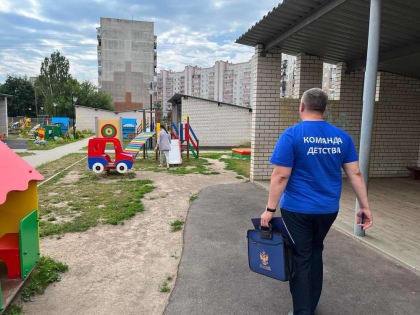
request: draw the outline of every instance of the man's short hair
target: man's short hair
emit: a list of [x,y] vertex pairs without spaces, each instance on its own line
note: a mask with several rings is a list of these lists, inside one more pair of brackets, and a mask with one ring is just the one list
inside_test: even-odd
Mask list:
[[304,105],[305,108],[309,111],[314,111],[322,113],[324,113],[327,105],[328,97],[326,93],[320,89],[318,88],[312,88],[310,89],[305,91],[303,94],[301,101]]

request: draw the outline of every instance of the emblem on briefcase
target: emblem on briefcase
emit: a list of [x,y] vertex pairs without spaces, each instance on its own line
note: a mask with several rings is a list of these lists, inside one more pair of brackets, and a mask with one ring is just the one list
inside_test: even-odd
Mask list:
[[263,264],[260,264],[260,268],[270,271],[271,271],[271,269],[269,265],[268,267],[269,256],[264,252],[266,251],[262,251],[260,254],[261,263]]

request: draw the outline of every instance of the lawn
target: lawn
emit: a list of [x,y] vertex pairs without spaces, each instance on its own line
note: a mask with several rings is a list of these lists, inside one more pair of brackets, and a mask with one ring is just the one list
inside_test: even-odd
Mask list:
[[[151,180],[134,180],[135,172],[130,172],[124,175],[114,172],[107,174],[95,175],[87,168],[86,161],[82,161],[45,184],[39,187],[40,236],[45,236],[70,232],[85,231],[100,224],[123,224],[123,221],[145,210],[141,200],[148,193],[154,190]],[[83,158],[84,154],[71,154],[59,160],[41,166],[38,170],[45,175],[55,173],[74,162]]]
[[[191,157],[187,159],[185,154],[182,155],[183,162],[182,165],[176,166],[171,166],[169,170],[166,169],[166,167],[160,168],[158,167],[159,161],[155,159],[155,153],[149,151],[149,158],[137,160],[136,165],[136,170],[144,170],[158,172],[166,172],[170,174],[179,175],[194,174],[211,175],[215,175],[220,173],[209,169],[210,164],[207,159],[199,157],[198,159]],[[142,154],[141,152],[138,154]]]
[[244,159],[234,157],[230,158],[221,158],[220,160],[226,163],[226,169],[234,171],[239,175],[246,177],[244,178],[249,178],[250,176],[250,160],[248,159]]
[[93,134],[86,134],[85,133],[84,138],[74,139],[67,138],[63,138],[62,141],[47,140],[46,146],[40,145],[36,145],[33,139],[28,140],[27,143],[29,150],[48,150],[64,145],[82,140],[85,138],[89,137]]
[[249,178],[250,174],[250,159],[245,159],[234,157],[233,158],[230,154],[216,153],[206,153],[204,152],[200,154],[200,157],[213,159],[217,159],[225,163],[226,165],[226,169],[229,170],[235,171],[237,174],[246,178]]
[[[148,180],[136,180],[134,171],[123,174],[112,171],[108,174],[95,175],[92,171],[87,168],[87,161],[83,160],[39,187],[40,235],[45,236],[72,232],[83,231],[100,224],[123,224],[125,220],[145,210],[142,201],[143,197],[154,189],[152,181]],[[208,159],[218,159],[226,164],[226,169],[234,171],[239,175],[249,179],[249,160],[244,160],[237,158],[228,158],[221,153],[204,153],[199,159],[191,158],[187,160],[183,155],[183,164],[179,166],[172,166],[169,170],[158,167],[159,162],[155,160],[154,152],[146,160],[136,159],[133,170],[144,170],[158,172],[164,172],[175,175],[197,174],[208,175],[220,174],[218,172],[211,170]],[[48,178],[76,162],[84,158],[87,154],[73,153],[55,161],[39,166],[37,170]]]
[[34,154],[36,153],[30,152],[17,152],[15,153],[21,157],[28,156],[36,155]]

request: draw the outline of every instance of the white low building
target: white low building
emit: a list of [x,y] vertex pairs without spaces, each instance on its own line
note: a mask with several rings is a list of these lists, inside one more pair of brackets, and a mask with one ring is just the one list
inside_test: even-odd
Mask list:
[[120,112],[101,109],[77,105],[75,106],[76,114],[76,130],[89,130],[95,133],[95,116],[99,119],[122,118],[133,118],[137,119],[137,127],[141,122],[143,117],[143,113],[136,110],[126,111]]
[[7,106],[7,98],[12,96],[5,94],[0,94],[0,136],[5,137],[9,136],[8,135],[8,125]]
[[180,94],[175,94],[169,101],[172,105],[172,121],[178,126],[181,122],[185,123],[186,117],[189,116],[190,124],[200,142],[200,147],[233,147],[250,143],[251,139],[251,126],[252,108],[221,102]]

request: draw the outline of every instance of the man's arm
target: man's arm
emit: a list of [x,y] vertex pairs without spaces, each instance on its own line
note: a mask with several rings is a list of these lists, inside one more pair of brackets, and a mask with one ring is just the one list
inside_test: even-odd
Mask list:
[[[267,206],[270,208],[275,209],[277,206],[285,188],[288,182],[292,169],[291,167],[277,166],[276,165],[274,169],[271,176],[270,188],[268,201]],[[261,216],[261,226],[267,227],[274,215],[274,212],[265,211]]]
[[[366,186],[362,175],[360,171],[358,161],[343,164],[343,168],[349,179],[351,185],[357,197],[359,204],[359,210],[357,214],[357,224],[365,230],[370,227],[373,223],[373,217],[370,210],[368,201],[367,192]],[[362,214],[364,214],[364,218],[363,223],[361,222]]]

